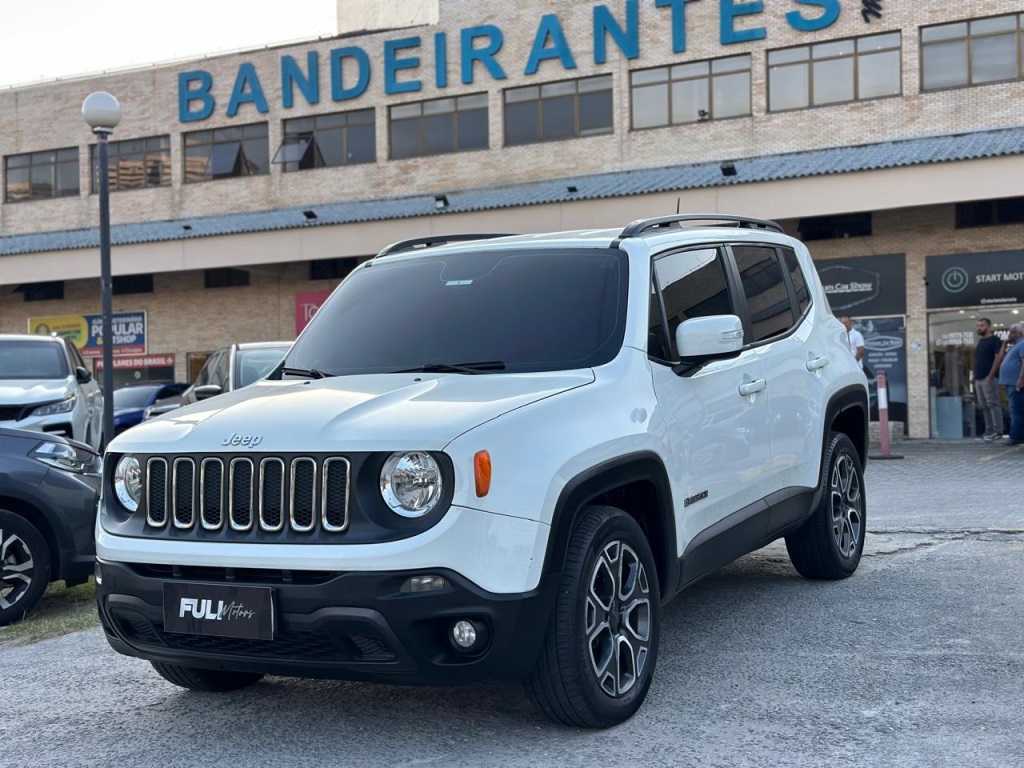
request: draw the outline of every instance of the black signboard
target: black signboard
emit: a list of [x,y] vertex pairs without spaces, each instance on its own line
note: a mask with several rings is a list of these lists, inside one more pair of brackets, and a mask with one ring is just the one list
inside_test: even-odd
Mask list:
[[854,317],[903,315],[906,311],[906,274],[904,253],[887,255],[817,261],[815,265],[833,311],[837,315],[849,314]]
[[164,629],[169,632],[253,639],[271,640],[274,636],[274,618],[272,589],[268,587],[242,586],[178,582],[165,582],[163,586],[164,600]]
[[908,393],[907,372],[906,337],[904,318],[900,317],[877,317],[865,320],[854,320],[854,327],[864,335],[865,343],[864,370],[869,383],[870,419],[875,422],[879,419],[877,405],[877,373],[883,370],[886,374],[888,393],[889,420],[903,422],[906,430]]
[[1024,250],[931,256],[926,258],[926,278],[927,284],[926,301],[928,308],[943,308],[1010,305],[1024,303]]

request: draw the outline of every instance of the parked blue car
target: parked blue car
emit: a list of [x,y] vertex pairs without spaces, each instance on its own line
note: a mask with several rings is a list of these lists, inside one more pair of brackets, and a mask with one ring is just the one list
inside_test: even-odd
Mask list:
[[114,391],[113,399],[115,435],[141,422],[146,408],[154,404],[157,400],[179,396],[189,387],[187,383],[150,382],[125,386]]

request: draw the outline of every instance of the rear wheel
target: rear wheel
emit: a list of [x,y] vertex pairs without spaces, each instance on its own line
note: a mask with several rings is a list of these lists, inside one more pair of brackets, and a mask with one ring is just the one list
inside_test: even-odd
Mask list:
[[253,685],[263,678],[264,674],[219,670],[213,670],[190,667],[153,661],[152,666],[164,679],[176,685],[190,690],[206,692],[226,692],[240,689]]
[[660,620],[660,596],[656,568],[648,542],[637,522],[620,509],[595,506],[587,509],[571,537],[555,608],[540,659],[525,684],[528,696],[543,713],[556,722],[583,727],[608,727],[625,721],[637,711],[647,695],[657,660]]
[[845,578],[853,574],[857,568],[862,554],[866,530],[866,507],[863,475],[859,455],[848,436],[841,433],[831,433],[823,465],[819,504],[808,521],[796,532],[786,538],[786,545],[792,564],[802,576],[813,579],[834,580]]
[[10,511],[0,509],[0,626],[21,620],[40,600],[48,584],[51,566],[49,551],[42,535],[28,520]]

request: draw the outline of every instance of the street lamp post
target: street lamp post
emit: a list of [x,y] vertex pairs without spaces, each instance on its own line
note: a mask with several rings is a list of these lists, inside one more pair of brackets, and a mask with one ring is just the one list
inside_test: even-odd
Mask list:
[[99,200],[102,314],[102,350],[103,372],[102,376],[103,400],[103,442],[107,442],[114,437],[113,404],[112,317],[112,289],[109,198],[108,138],[120,121],[122,108],[116,98],[105,92],[95,92],[86,97],[82,106],[82,116],[97,137],[98,151]]

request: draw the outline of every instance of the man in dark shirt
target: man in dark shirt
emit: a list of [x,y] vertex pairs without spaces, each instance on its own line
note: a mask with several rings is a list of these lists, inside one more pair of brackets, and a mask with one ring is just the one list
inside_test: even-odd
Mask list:
[[992,333],[991,322],[988,318],[979,318],[976,324],[977,335],[980,337],[976,347],[974,377],[978,405],[983,413],[985,428],[983,439],[987,441],[994,441],[1002,437],[1003,423],[1003,416],[1000,398],[998,378],[999,366],[995,363],[1003,342]]

